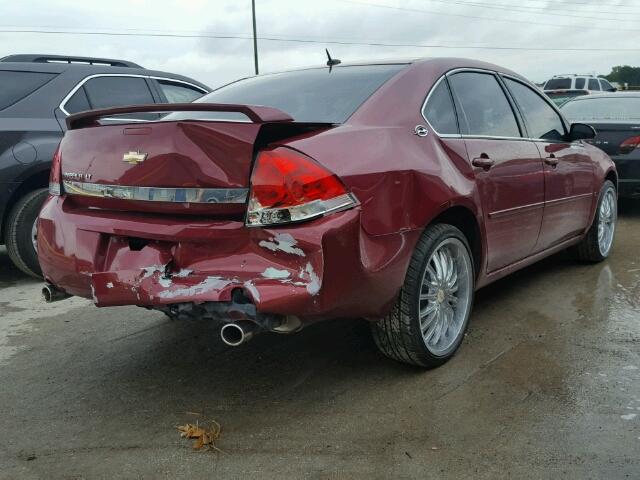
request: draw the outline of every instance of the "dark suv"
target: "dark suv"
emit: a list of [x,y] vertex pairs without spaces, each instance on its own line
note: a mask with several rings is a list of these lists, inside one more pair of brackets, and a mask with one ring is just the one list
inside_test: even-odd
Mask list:
[[[46,197],[51,160],[66,128],[65,119],[68,115],[86,110],[125,105],[159,103],[187,103],[210,91],[207,86],[180,75],[148,70],[128,61],[107,59],[45,55],[11,55],[0,60],[0,242],[5,244],[10,257],[19,269],[30,275],[39,276],[40,271],[35,248],[35,240],[37,236],[36,219],[42,203]],[[139,116],[140,121],[149,118],[149,113]]]

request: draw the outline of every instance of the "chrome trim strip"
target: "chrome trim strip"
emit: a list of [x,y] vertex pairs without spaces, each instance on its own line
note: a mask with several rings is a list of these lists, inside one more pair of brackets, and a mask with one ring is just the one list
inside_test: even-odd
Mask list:
[[62,100],[59,106],[60,110],[69,117],[70,113],[65,108],[66,104],[73,95],[88,81],[94,78],[107,77],[126,77],[151,79],[168,81],[188,85],[200,91],[204,94],[209,93],[199,86],[186,81],[170,78],[147,75],[134,74],[108,73],[101,74],[90,75],[81,80]]
[[545,202],[536,202],[536,203],[519,206],[493,212],[490,212],[488,215],[491,219],[509,215],[515,213],[519,213],[525,210],[531,210],[541,208],[545,206]]
[[[326,216],[331,213],[335,213],[355,207],[360,204],[354,194],[347,193],[327,200],[315,200],[304,204],[291,207],[264,209],[248,211],[245,223],[246,227],[260,227],[281,225],[298,223]],[[274,213],[278,213],[286,210],[290,216],[289,220],[273,222],[263,222],[261,217],[265,214],[268,220]],[[259,218],[251,218],[256,216],[257,214]]]
[[194,203],[205,204],[209,203],[220,204],[239,204],[246,203],[249,189],[245,188],[176,188],[146,187],[111,185],[63,180],[63,188],[65,194],[104,198],[144,201],[179,203]]
[[490,219],[501,217],[516,213],[521,213],[522,211],[531,210],[548,206],[552,206],[558,204],[578,200],[582,198],[590,197],[595,195],[595,193],[587,193],[585,194],[581,194],[569,197],[565,197],[542,202],[538,202],[534,203],[491,212],[488,215]]
[[595,191],[594,193],[589,193],[581,194],[573,196],[560,198],[551,200],[545,201],[545,206],[550,205],[555,205],[567,202],[579,200],[579,199],[588,197],[592,197],[596,195]]

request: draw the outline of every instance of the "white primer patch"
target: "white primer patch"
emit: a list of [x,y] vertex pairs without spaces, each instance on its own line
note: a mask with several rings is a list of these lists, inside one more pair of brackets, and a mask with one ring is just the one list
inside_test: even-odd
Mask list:
[[268,267],[261,275],[265,278],[272,279],[286,279],[290,277],[290,272],[286,270],[280,270],[272,267]]
[[189,287],[185,287],[172,290],[162,291],[157,295],[161,298],[168,299],[183,296],[195,296],[214,290],[218,290],[223,288],[232,282],[221,277],[209,277],[198,284]]
[[288,233],[279,233],[268,241],[264,240],[260,241],[258,245],[272,251],[279,251],[304,257],[306,253],[301,249],[294,246],[297,245],[297,241]]
[[160,279],[159,277],[158,283],[162,286],[166,288],[168,288],[172,285],[172,281],[171,278],[167,278],[161,277]]
[[623,419],[626,420],[633,420],[638,415],[635,413],[628,413],[630,414],[626,414],[619,416]]
[[165,265],[151,265],[153,266],[146,267],[142,269],[143,274],[141,278],[144,279],[151,277],[154,273],[158,272],[163,273],[165,269]]
[[320,281],[318,276],[313,269],[311,263],[307,263],[305,270],[309,276],[310,280],[306,287],[307,290],[310,294],[315,296],[320,290]]
[[260,301],[260,295],[258,290],[252,281],[245,281],[243,285],[250,292],[252,296],[255,301]]
[[174,277],[181,278],[184,278],[193,273],[193,270],[189,269],[182,269],[178,272],[171,275]]
[[114,286],[112,282],[108,282],[106,285],[107,290],[108,289],[110,289],[114,288]]

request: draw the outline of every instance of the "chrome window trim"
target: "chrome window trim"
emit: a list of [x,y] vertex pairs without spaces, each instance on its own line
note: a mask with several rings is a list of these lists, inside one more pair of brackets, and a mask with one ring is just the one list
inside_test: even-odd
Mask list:
[[[565,142],[543,139],[533,138],[520,136],[520,137],[481,135],[465,134],[441,134],[430,123],[425,114],[426,105],[435,89],[444,78],[454,74],[467,71],[492,74],[512,79],[532,88],[527,82],[517,76],[486,69],[461,67],[446,72],[438,78],[431,88],[421,107],[421,115],[431,130],[440,138],[482,139],[519,140],[530,141],[540,143],[568,143],[573,146],[576,142]],[[568,121],[556,106],[541,95],[539,95],[560,117],[567,132],[570,125]]]
[[176,188],[146,187],[100,184],[94,183],[63,180],[63,194],[137,201],[164,202],[172,203],[221,204],[242,204],[247,202],[249,188]]
[[119,77],[138,78],[160,80],[184,84],[199,90],[204,94],[209,93],[201,87],[189,82],[181,80],[169,78],[150,75],[113,73],[104,73],[100,74],[96,74],[90,75],[84,78],[74,86],[72,90],[64,97],[59,106],[59,109],[67,116],[71,115],[65,108],[66,104],[75,93],[86,83],[91,79],[105,77]]
[[[425,100],[422,105],[421,111],[421,115],[433,132],[440,138],[464,138],[474,139],[472,138],[489,139],[518,140],[536,140],[520,136],[517,137],[481,135],[467,134],[441,134],[434,128],[426,117],[425,112],[426,105],[435,89],[443,79],[457,73],[466,72],[475,72],[494,75],[494,76],[499,75],[502,73],[491,70],[471,67],[460,67],[448,71],[441,75],[432,86]],[[517,124],[518,122],[517,118],[514,111],[514,116]],[[460,129],[459,123],[457,128]]]

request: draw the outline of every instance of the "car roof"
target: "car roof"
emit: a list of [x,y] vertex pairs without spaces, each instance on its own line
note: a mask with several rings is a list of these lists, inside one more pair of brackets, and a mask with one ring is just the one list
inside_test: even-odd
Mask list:
[[125,67],[142,68],[140,65],[130,61],[118,59],[61,55],[41,54],[13,54],[0,58],[0,62],[40,63],[76,64],[92,65],[115,66]]
[[142,68],[123,67],[119,67],[100,65],[57,63],[37,63],[15,62],[0,62],[0,71],[11,71],[34,72],[61,74],[66,73],[75,78],[81,79],[92,75],[107,74],[152,76],[180,80],[200,87],[207,91],[212,90],[208,86],[188,77],[173,73]]
[[[359,66],[392,65],[415,65],[434,66],[445,71],[460,69],[481,69],[494,71],[514,76],[529,82],[529,80],[517,73],[500,66],[486,62],[466,58],[454,57],[408,57],[403,58],[390,58],[375,60],[351,61],[343,62],[330,68],[336,69],[348,67]],[[265,73],[257,76],[263,76],[286,73],[308,70],[321,69],[326,69],[330,67],[324,65],[314,65],[305,67]],[[246,77],[237,80],[241,80],[252,77]]]

